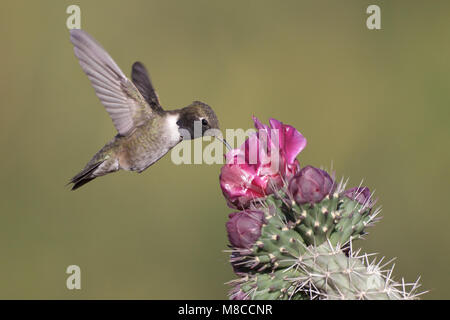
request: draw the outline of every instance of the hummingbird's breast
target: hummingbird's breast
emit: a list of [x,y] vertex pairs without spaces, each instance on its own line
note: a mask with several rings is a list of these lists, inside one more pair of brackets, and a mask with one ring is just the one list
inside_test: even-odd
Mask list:
[[121,150],[119,153],[119,163],[121,168],[125,170],[136,171],[141,172],[161,158],[172,148],[181,141],[181,136],[179,132],[177,123],[178,119],[178,115],[169,114],[150,120],[145,124],[137,128],[135,132],[123,141]]

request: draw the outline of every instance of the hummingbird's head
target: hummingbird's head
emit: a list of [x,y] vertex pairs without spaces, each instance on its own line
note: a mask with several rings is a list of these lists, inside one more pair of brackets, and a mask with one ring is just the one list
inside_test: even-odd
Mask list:
[[202,102],[198,101],[194,101],[193,103],[186,107],[180,110],[180,115],[177,124],[180,128],[189,131],[191,140],[203,136],[217,136],[221,137],[218,120],[216,115],[212,108],[208,105]]

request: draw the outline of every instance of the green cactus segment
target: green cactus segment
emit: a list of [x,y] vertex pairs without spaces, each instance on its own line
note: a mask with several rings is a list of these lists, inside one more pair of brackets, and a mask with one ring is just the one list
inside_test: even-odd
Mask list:
[[356,238],[364,232],[364,228],[370,219],[370,210],[361,210],[360,204],[345,197],[327,197],[317,204],[298,205],[278,196],[272,195],[266,198],[259,210],[264,210],[266,222],[261,229],[261,235],[254,245],[252,249],[237,250],[239,254],[235,256],[233,262],[238,265],[259,271],[283,268],[292,265],[292,261],[302,255],[305,251],[305,247],[309,245],[319,245],[328,240],[334,245],[347,243],[351,237]]
[[232,282],[235,286],[239,286],[240,291],[244,293],[248,299],[253,300],[302,300],[307,299],[307,296],[301,292],[296,292],[295,282],[290,280],[301,276],[300,272],[290,269],[276,271],[275,272],[248,276]]
[[347,243],[351,238],[357,238],[364,233],[364,228],[371,221],[370,213],[370,209],[363,208],[362,205],[346,197],[341,197],[337,194],[331,197],[327,197],[317,204],[292,205],[292,211],[294,211],[296,218],[302,222],[297,225],[296,229],[305,241],[306,244],[319,245],[329,239],[333,245]]
[[264,211],[264,220],[259,237],[250,249],[232,248],[231,260],[236,272],[242,277],[231,282],[234,287],[230,293],[230,298],[239,296],[251,299],[410,299],[417,297],[415,292],[419,286],[417,282],[412,285],[412,289],[407,293],[404,286],[393,281],[390,277],[392,270],[382,272],[377,264],[368,262],[368,256],[358,257],[351,251],[352,240],[362,236],[366,226],[372,223],[378,211],[373,212],[369,206],[350,199],[339,192],[325,197],[322,201],[312,204],[299,204],[292,200],[286,189],[279,189],[276,193],[267,197],[251,209]]
[[326,299],[350,299],[389,300],[404,299],[404,296],[393,281],[377,267],[374,265],[366,265],[363,259],[357,257],[347,256],[339,249],[335,249],[326,243],[318,247],[311,246],[309,252],[298,262],[298,266],[305,274],[304,282],[305,281],[311,284],[309,290],[315,293],[319,298]]
[[371,210],[365,207],[361,204],[346,197],[339,200],[338,208],[335,212],[336,216],[333,222],[334,224],[334,229],[330,236],[330,240],[333,245],[347,243],[352,238],[358,238],[364,234],[364,229],[372,221],[372,216],[370,216]]
[[280,205],[277,199],[270,199],[265,204],[263,210],[265,214],[265,224],[263,224],[261,231],[261,235],[251,250],[245,249],[241,250],[237,249],[238,254],[234,259],[235,264],[260,271],[267,270],[273,270],[290,266],[305,250],[305,244],[300,234],[295,229],[295,223],[288,221],[281,207],[275,205]]
[[409,293],[405,291],[404,285],[396,283],[390,278],[391,270],[383,271],[374,263],[368,263],[367,256],[358,257],[352,255],[348,256],[338,247],[334,247],[328,242],[318,246],[308,246],[303,253],[290,268],[280,269],[270,273],[250,274],[237,280],[232,281],[232,285],[239,286],[240,291],[245,294],[248,299],[261,300],[269,300],[278,299],[282,300],[309,299],[320,299],[333,300],[338,299],[353,300],[357,299],[380,300],[414,299],[416,286]]

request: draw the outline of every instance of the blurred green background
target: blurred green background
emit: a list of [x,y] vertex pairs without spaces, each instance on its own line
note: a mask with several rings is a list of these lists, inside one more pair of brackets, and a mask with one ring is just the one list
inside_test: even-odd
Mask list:
[[[299,158],[301,163],[335,168],[337,176],[350,176],[350,185],[358,185],[360,181],[376,191],[383,209],[383,219],[358,246],[389,258],[397,256],[395,275],[413,281],[421,274],[424,289],[431,290],[424,298],[449,298],[449,216],[450,62],[450,2],[446,1],[198,1],[3,1],[0,16],[1,43],[0,104],[0,182],[0,298],[87,299],[111,298],[160,299],[225,299],[228,288],[224,283],[234,277],[223,250],[227,243],[224,225],[231,210],[226,206],[218,184],[219,165],[173,165],[168,155],[142,174],[121,172],[98,179],[76,192],[71,192],[64,185],[116,131],[74,56],[66,24],[68,4],[78,4],[81,8],[82,27],[98,39],[127,75],[134,60],[142,60],[149,70],[163,105],[168,108],[181,108],[197,98],[215,107],[223,128],[252,128],[251,116],[256,115],[264,121],[274,117],[299,129],[308,138],[308,145]],[[366,28],[366,6],[375,3],[381,6],[382,31],[371,31]],[[82,289],[70,291],[66,288],[66,267],[72,264],[80,265],[82,273]]]

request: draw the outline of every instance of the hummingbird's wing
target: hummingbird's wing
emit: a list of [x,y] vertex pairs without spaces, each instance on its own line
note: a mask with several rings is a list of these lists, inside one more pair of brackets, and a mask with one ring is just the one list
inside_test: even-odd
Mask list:
[[74,51],[83,70],[90,80],[98,97],[110,115],[116,128],[120,135],[126,136],[132,133],[136,127],[144,123],[152,117],[153,111],[133,83],[127,78],[114,61],[98,42],[85,31],[78,29],[72,29],[70,32],[70,39],[74,46]]
[[131,78],[134,84],[137,88],[141,94],[153,110],[158,111],[164,111],[160,103],[159,98],[152,84],[149,76],[147,71],[145,67],[142,63],[137,61],[133,64],[132,69]]

